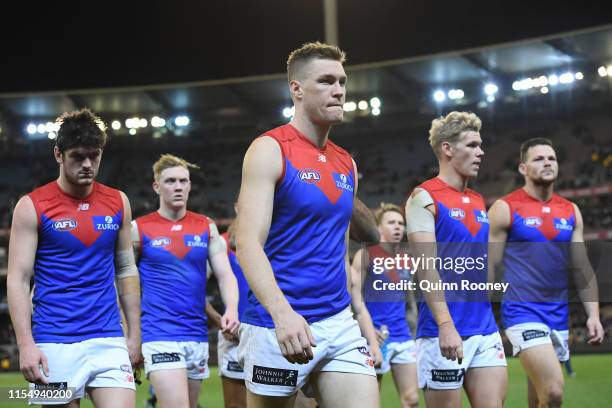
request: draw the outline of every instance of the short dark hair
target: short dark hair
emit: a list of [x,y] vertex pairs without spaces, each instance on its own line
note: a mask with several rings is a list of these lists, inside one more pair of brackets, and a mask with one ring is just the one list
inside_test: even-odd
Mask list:
[[289,81],[296,79],[304,66],[310,61],[316,59],[323,59],[334,60],[344,64],[347,55],[338,47],[334,45],[322,43],[317,41],[317,42],[306,43],[301,47],[291,52],[287,61],[287,73]]
[[76,147],[95,148],[103,149],[106,143],[107,139],[104,122],[90,110],[87,107],[79,110],[65,113],[58,117],[56,121],[59,125],[59,129],[57,135],[55,145],[62,153],[68,150]]
[[533,138],[523,142],[520,148],[520,163],[524,163],[526,159],[528,150],[533,146],[542,145],[547,145],[554,148],[553,144],[551,140],[547,138],[537,137],[538,138]]

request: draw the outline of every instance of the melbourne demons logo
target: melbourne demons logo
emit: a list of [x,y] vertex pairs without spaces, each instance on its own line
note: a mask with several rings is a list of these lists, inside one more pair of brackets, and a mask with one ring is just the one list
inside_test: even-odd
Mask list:
[[318,183],[321,179],[320,175],[316,170],[310,169],[302,169],[304,170],[299,171],[298,176],[299,180],[305,183],[310,184]]
[[465,218],[465,212],[463,209],[457,208],[453,208],[449,210],[449,216],[454,219],[459,220],[461,220]]
[[529,217],[524,220],[524,225],[531,228],[537,228],[542,225],[542,219],[539,217]]
[[167,237],[156,237],[150,241],[150,246],[155,248],[159,248],[169,246],[171,242],[171,239]]
[[77,226],[77,222],[73,219],[59,219],[61,220],[54,221],[52,225],[52,228],[56,231],[60,232],[64,232],[72,230],[76,228]]

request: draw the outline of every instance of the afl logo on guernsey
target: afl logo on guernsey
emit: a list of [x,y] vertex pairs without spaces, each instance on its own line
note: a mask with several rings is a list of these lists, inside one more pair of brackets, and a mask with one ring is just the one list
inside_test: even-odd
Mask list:
[[56,231],[60,232],[64,232],[72,230],[76,228],[77,226],[77,222],[73,219],[59,219],[61,220],[54,221],[52,225],[52,228]]
[[197,235],[186,235],[185,234],[184,239],[185,246],[189,247],[193,247],[206,248],[208,244],[204,241],[203,241],[201,236]]
[[315,170],[311,169],[304,169],[299,171],[298,176],[300,180],[301,181],[308,184],[313,184],[319,182],[321,178],[320,177],[319,173]]
[[171,239],[167,237],[156,237],[151,240],[149,245],[152,247],[157,248],[165,247],[170,245],[171,241]]
[[449,216],[454,219],[459,220],[463,220],[465,217],[465,212],[463,209],[457,208],[453,208],[449,210]]
[[524,220],[524,225],[528,227],[535,228],[537,228],[542,225],[542,219],[539,217],[529,217]]
[[94,226],[94,231],[105,231],[109,230],[116,231],[120,228],[119,224],[112,221],[114,221],[112,216],[93,216]]

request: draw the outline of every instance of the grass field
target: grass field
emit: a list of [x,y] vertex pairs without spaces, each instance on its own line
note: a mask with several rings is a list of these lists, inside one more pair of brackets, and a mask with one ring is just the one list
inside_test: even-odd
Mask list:
[[[594,407],[612,407],[612,354],[598,354],[596,355],[579,355],[572,357],[572,365],[577,374],[575,378],[566,377],[566,382],[564,406],[585,408]],[[517,408],[526,406],[526,380],[518,359],[512,358],[508,359],[509,366],[509,384],[505,407]],[[220,380],[215,367],[212,367],[211,378],[203,382],[200,403],[204,408],[223,408],[223,403]],[[396,394],[391,376],[387,375],[384,380],[381,399],[383,408],[390,407],[399,407],[399,401]],[[19,373],[5,373],[0,375],[0,386],[5,392],[7,387],[25,387],[25,382]],[[143,407],[147,396],[148,383],[144,382],[138,388],[137,407]],[[22,407],[28,406],[25,402],[10,403],[0,400],[0,408]],[[90,401],[83,401],[81,407],[92,407]],[[464,395],[464,406],[470,406]],[[423,401],[421,395],[421,406],[424,406]]]

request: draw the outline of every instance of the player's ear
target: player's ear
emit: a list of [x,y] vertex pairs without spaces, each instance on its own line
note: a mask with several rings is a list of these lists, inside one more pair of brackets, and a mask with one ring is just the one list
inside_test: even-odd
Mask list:
[[292,96],[292,99],[300,99],[303,97],[303,93],[301,85],[299,81],[295,79],[292,79],[289,83],[290,92]]
[[526,167],[525,163],[521,162],[518,167],[518,170],[521,175],[525,176],[526,174]]
[[157,180],[154,180],[153,185],[152,183],[153,188],[156,193],[157,194],[159,195],[160,194],[159,189],[160,191],[159,182],[158,184]]
[[453,147],[450,142],[442,142],[442,143],[440,146],[440,150],[444,156],[449,157],[449,158],[452,157]]
[[63,158],[62,153],[57,146],[55,146],[53,152],[54,152],[54,156],[56,160],[57,163],[60,164],[63,162]]

